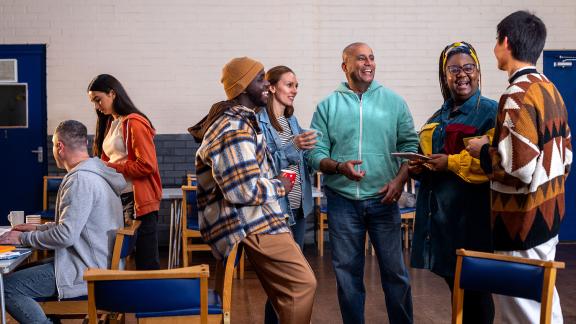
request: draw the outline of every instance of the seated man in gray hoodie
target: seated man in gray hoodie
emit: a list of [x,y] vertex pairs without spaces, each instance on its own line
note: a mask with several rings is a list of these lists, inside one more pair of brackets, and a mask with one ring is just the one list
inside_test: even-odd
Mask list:
[[121,201],[119,196],[126,183],[122,175],[107,166],[98,158],[90,158],[87,149],[87,131],[84,125],[77,121],[69,120],[63,122],[57,127],[53,136],[53,155],[59,168],[65,168],[68,172],[64,178],[58,192],[55,209],[55,223],[35,226],[28,224],[18,225],[11,231],[0,237],[0,244],[20,244],[39,249],[50,249],[55,251],[54,261],[15,272],[5,278],[5,297],[7,310],[19,323],[51,323],[33,298],[46,297],[70,298],[87,295],[87,286],[83,279],[83,274],[86,268],[109,268],[113,245],[116,231],[123,226],[123,211]]

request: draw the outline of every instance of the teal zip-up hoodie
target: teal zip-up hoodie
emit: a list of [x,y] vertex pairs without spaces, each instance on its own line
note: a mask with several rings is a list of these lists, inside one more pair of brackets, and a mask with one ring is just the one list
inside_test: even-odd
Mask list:
[[362,200],[378,197],[378,191],[396,176],[402,161],[389,154],[393,152],[417,152],[418,146],[418,137],[415,130],[412,117],[405,101],[397,94],[373,81],[361,98],[351,90],[344,81],[330,96],[319,103],[312,119],[311,128],[321,131],[323,136],[314,149],[307,153],[308,164],[318,171],[321,159],[328,158],[341,162],[352,160],[360,160],[364,162],[356,168],[367,171],[365,177],[359,182],[352,181],[342,175],[325,175],[324,184],[334,191],[349,199]]

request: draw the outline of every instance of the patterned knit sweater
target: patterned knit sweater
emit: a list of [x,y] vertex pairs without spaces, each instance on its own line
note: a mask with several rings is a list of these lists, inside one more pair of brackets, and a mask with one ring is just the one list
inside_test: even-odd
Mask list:
[[565,182],[572,160],[571,139],[566,110],[562,97],[554,85],[545,76],[532,68],[518,71],[510,81],[510,85],[500,99],[495,133],[492,146],[485,145],[481,152],[481,165],[491,180],[492,200],[492,213],[491,220],[495,250],[526,250],[545,242],[557,234],[565,212],[564,194]]

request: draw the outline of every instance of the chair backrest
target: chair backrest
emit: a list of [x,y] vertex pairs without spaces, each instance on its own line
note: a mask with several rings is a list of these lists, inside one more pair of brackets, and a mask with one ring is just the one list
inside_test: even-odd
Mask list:
[[[239,262],[239,258],[241,258],[242,254],[239,250],[238,244],[236,244],[226,258],[217,263],[216,273],[215,288],[214,290],[218,293],[222,301],[223,319],[229,319],[231,310],[232,286],[235,267]],[[229,322],[225,320],[224,323]]]
[[186,186],[182,186],[183,195],[181,213],[182,229],[199,230],[198,216],[197,197],[197,187],[188,185]]
[[556,271],[565,267],[563,262],[535,260],[481,252],[469,251],[460,248],[457,252],[457,260],[453,299],[453,323],[461,323],[462,319],[463,295],[465,290],[472,290],[530,299],[541,303],[541,323],[550,323],[553,291],[556,277]]
[[131,225],[131,226],[120,229],[116,232],[116,236],[113,250],[111,263],[110,270],[119,270],[120,266],[120,260],[125,259],[132,251],[134,247],[136,241],[136,237],[135,235],[141,223],[142,222],[138,220],[134,220]]
[[63,176],[44,176],[43,179],[43,210],[45,211],[49,209],[49,194],[52,193],[57,193],[58,191],[63,178]]
[[[322,172],[318,171],[315,174],[315,188],[316,192],[321,193],[323,192],[323,185],[324,175]],[[320,195],[315,196],[315,205],[321,209],[322,211],[326,212],[327,207],[326,206],[326,198],[324,194]]]
[[197,178],[196,174],[187,174],[187,185],[190,186],[197,186]]
[[209,268],[206,264],[197,266],[167,270],[130,271],[95,269],[85,270],[84,277],[88,284],[88,307],[89,323],[94,324],[98,323],[96,310],[124,313],[153,312],[163,313],[189,309],[199,309],[201,323],[208,323],[208,286]]

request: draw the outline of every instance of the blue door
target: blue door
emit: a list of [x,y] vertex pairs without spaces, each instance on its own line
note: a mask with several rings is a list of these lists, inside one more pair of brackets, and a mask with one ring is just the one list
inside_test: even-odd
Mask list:
[[[576,51],[571,51],[563,50],[561,51],[544,51],[544,73],[555,85],[561,94],[565,103],[568,112],[569,124],[572,135],[572,144],[573,152],[576,145],[576,140],[574,136],[576,133]],[[565,200],[566,202],[566,211],[559,235],[560,240],[564,241],[569,240],[571,241],[576,240],[576,177],[574,174],[576,170],[576,165],[573,160],[571,171],[566,184]]]
[[42,178],[46,173],[47,169],[46,90],[46,45],[0,45],[0,150],[2,157],[0,161],[1,178],[0,185],[0,225],[9,224],[5,216],[12,210],[22,210],[29,214],[42,209]]

